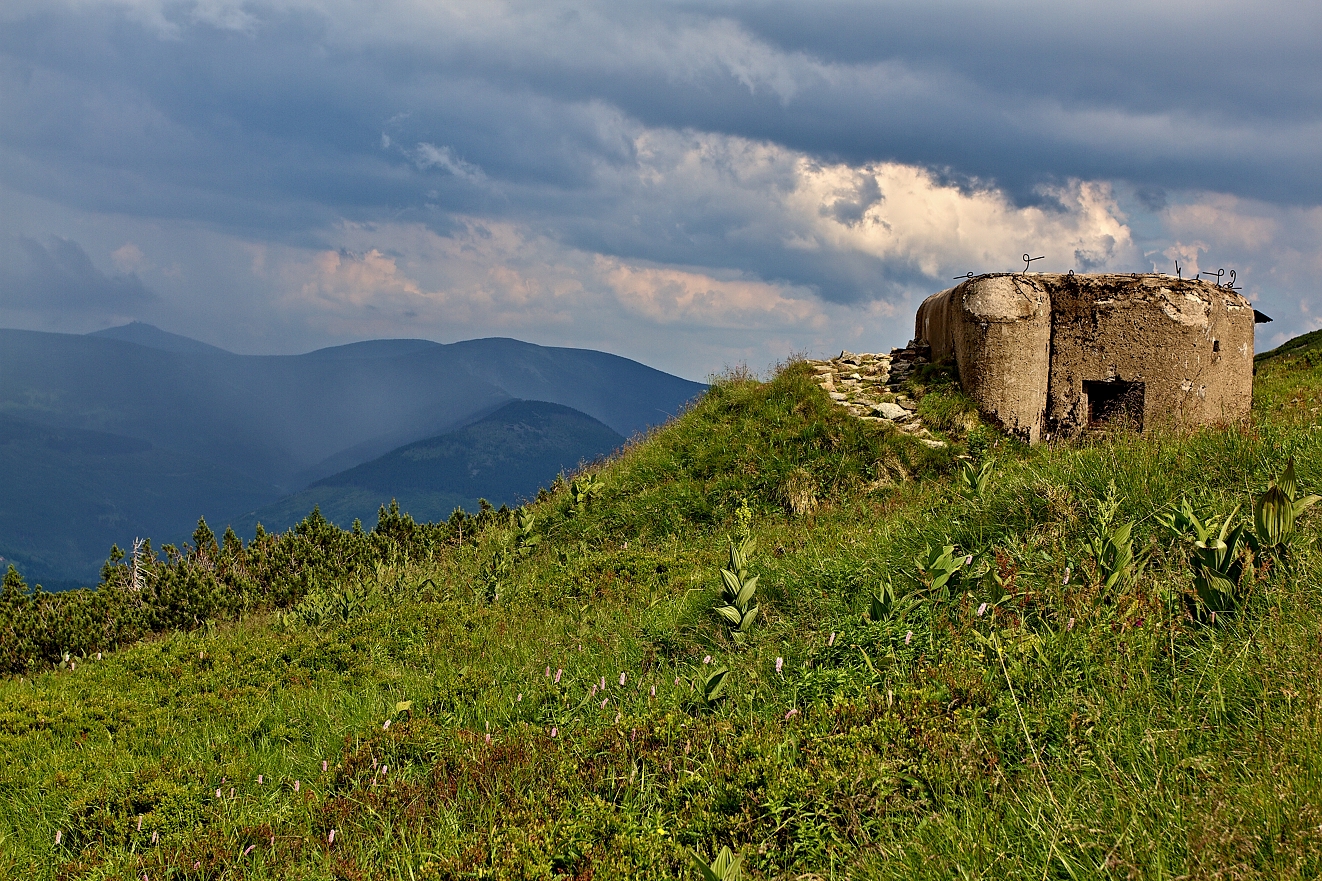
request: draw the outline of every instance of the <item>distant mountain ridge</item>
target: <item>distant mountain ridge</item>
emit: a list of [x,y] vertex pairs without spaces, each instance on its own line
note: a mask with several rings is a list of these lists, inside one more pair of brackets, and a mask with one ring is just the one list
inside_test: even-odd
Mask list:
[[327,519],[347,529],[356,518],[371,528],[380,507],[397,500],[401,510],[424,522],[447,518],[457,506],[475,512],[480,498],[496,505],[515,505],[535,495],[538,489],[549,485],[558,473],[570,471],[620,448],[626,439],[602,423],[574,409],[541,401],[514,401],[474,423],[453,432],[411,443],[376,459],[315,482],[306,489],[241,518],[237,525],[249,534],[259,521],[269,531],[282,531],[302,519],[315,505]]
[[[590,350],[551,348],[498,338],[443,345],[419,340],[370,341],[293,356],[244,356],[213,349],[185,352],[163,332],[151,336],[169,341],[170,350],[103,336],[0,330],[0,412],[43,424],[144,438],[159,446],[225,465],[284,491],[370,459],[400,445],[461,427],[511,400],[541,400],[568,406],[592,416],[626,437],[665,421],[705,387],[620,357]],[[140,339],[147,335],[140,327],[133,332]],[[357,446],[362,452],[344,459]]]
[[165,331],[144,322],[135,321],[128,324],[92,332],[85,335],[128,342],[163,351],[188,354],[208,354],[231,355],[235,354],[224,349],[187,337]]
[[[294,356],[241,356],[139,322],[86,335],[0,329],[0,416],[72,437],[83,431],[149,443],[132,461],[133,474],[112,504],[146,512],[151,493],[133,488],[152,484],[167,458],[171,474],[224,474],[246,502],[220,490],[217,481],[179,478],[168,508],[179,525],[169,530],[145,514],[136,521],[157,543],[182,540],[200,515],[229,520],[415,441],[436,437],[479,421],[514,400],[543,401],[580,411],[625,439],[676,414],[705,387],[615,355],[590,350],[544,347],[500,337],[445,345],[422,340],[377,340],[329,348]],[[28,477],[14,471],[28,468],[53,480],[50,494],[28,480],[33,520],[52,526],[47,532],[11,534],[0,524],[0,556],[44,561],[26,574],[35,579],[91,577],[111,543],[132,541],[132,530],[95,519],[68,521],[78,540],[60,533],[64,512],[89,505],[88,490],[79,489],[80,474],[90,488],[112,471],[113,458],[69,458],[56,443],[13,441],[8,458],[0,457],[0,487]]]

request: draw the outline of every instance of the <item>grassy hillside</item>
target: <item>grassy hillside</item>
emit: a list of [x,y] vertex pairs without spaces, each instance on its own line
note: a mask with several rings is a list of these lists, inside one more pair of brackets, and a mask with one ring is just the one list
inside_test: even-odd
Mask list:
[[[916,379],[927,424],[951,431],[952,449],[929,451],[886,427],[850,420],[793,364],[767,384],[735,376],[719,383],[689,412],[594,475],[548,493],[521,512],[422,528],[386,512],[371,534],[342,534],[312,520],[285,536],[215,543],[204,533],[170,560],[109,569],[100,607],[78,597],[60,600],[90,622],[75,638],[107,650],[0,681],[0,876],[41,878],[701,878],[693,856],[731,847],[749,878],[1316,878],[1322,871],[1322,575],[1317,507],[1301,516],[1288,549],[1260,546],[1223,599],[1198,600],[1198,548],[1161,523],[1184,498],[1196,518],[1239,523],[1293,456],[1301,492],[1322,487],[1322,358],[1299,350],[1260,362],[1252,420],[1187,434],[1113,435],[1071,445],[1023,448],[976,424],[946,378],[930,373]],[[759,612],[740,634],[718,613],[732,536],[756,540],[737,585]],[[129,616],[156,609],[158,637],[112,650],[95,614]],[[12,622],[55,622],[48,599],[19,599],[13,578],[4,599]],[[228,612],[172,632],[201,598]],[[957,452],[978,464],[962,473]]]
[[294,525],[316,506],[329,521],[348,529],[355,519],[372,523],[379,508],[395,500],[403,511],[419,521],[445,520],[458,507],[474,512],[485,497],[493,505],[517,505],[551,483],[560,472],[570,471],[622,447],[626,439],[604,424],[571,408],[540,401],[515,401],[462,429],[407,445],[374,460],[317,481],[311,487],[239,519],[235,524],[240,534],[251,534],[258,521],[269,530],[283,531]]

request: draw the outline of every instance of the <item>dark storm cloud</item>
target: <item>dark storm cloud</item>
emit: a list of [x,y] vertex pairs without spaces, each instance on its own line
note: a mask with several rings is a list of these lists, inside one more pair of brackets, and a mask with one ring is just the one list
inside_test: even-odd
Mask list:
[[[420,177],[457,211],[482,207],[468,180],[406,166],[401,155],[379,149],[382,131],[401,145],[442,144],[498,181],[545,191],[585,187],[596,163],[627,161],[628,145],[603,129],[597,101],[647,125],[729,133],[855,162],[889,159],[952,169],[1027,191],[1049,177],[1111,177],[1152,186],[1206,188],[1271,199],[1318,200],[1322,182],[1311,170],[1321,156],[1322,67],[1312,61],[1322,16],[1317,7],[1177,6],[1072,10],[1060,5],[729,4],[725,5],[581,4],[576,8],[514,6],[507,20],[465,22],[460,32],[433,34],[387,6],[363,35],[312,5],[234,4],[251,17],[246,31],[193,23],[178,2],[162,7],[179,32],[167,39],[113,5],[39,11],[4,23],[5,147],[38,165],[75,166],[80,178],[128,175],[142,190],[118,180],[97,180],[84,197],[100,205],[152,201],[228,215],[250,211],[280,226],[325,203],[347,212],[413,203]],[[55,174],[35,186],[61,187]]]
[[[1314,61],[1322,11],[1316,4],[1048,4],[820,2],[355,4],[299,0],[124,0],[17,3],[0,20],[0,181],[12,189],[86,210],[193,221],[263,239],[307,246],[336,221],[420,221],[441,232],[459,215],[512,219],[571,246],[621,257],[734,270],[805,286],[839,302],[873,299],[933,273],[859,252],[786,248],[774,234],[742,234],[759,223],[761,206],[640,185],[638,138],[646,130],[697,131],[782,146],[822,162],[900,162],[921,166],[970,190],[998,186],[1018,203],[1053,208],[1049,188],[1074,179],[1126,181],[1149,211],[1161,211],[1167,190],[1207,190],[1295,206],[1322,202],[1322,66]],[[848,226],[886,194],[861,191],[829,208],[834,220]]]
[[121,313],[151,304],[157,298],[134,274],[108,275],[95,268],[80,244],[66,239],[54,238],[48,246],[27,237],[0,238],[0,307],[38,311]]

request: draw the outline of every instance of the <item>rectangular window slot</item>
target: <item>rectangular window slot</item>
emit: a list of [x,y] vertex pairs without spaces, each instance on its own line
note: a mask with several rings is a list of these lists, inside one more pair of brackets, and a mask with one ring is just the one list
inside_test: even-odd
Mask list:
[[1083,389],[1087,402],[1088,424],[1089,429],[1118,428],[1130,428],[1141,432],[1143,428],[1144,382],[1107,381],[1083,381]]

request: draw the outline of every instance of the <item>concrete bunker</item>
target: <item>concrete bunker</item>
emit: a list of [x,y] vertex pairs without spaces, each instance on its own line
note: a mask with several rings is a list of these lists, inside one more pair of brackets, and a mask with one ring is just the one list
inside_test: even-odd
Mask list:
[[1090,430],[1209,424],[1237,419],[1247,414],[1251,406],[1255,311],[1241,293],[1209,282],[1150,274],[1091,274],[983,274],[924,300],[916,316],[915,340],[930,346],[932,362],[954,362],[963,388],[986,414],[1031,444],[1053,435],[1067,436]]

